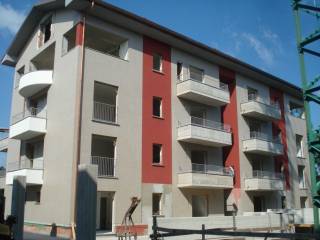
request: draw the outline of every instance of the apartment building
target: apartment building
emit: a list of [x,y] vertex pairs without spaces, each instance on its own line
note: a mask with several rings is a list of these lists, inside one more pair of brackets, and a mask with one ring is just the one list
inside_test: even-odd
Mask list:
[[25,215],[26,226],[50,226],[54,222],[59,228],[68,230],[74,224],[77,165],[83,163],[98,165],[97,230],[112,231],[115,225],[120,224],[133,196],[141,197],[141,203],[134,214],[135,223],[147,224],[150,217],[155,214],[167,217],[197,217],[219,215],[229,215],[235,210],[240,214],[256,214],[272,209],[297,209],[311,206],[307,141],[301,89],[285,81],[227,55],[150,21],[101,1],[75,0],[42,1],[33,7],[2,60],[2,64],[15,68],[12,97],[11,119],[7,151],[7,170],[5,180],[6,213],[10,213],[13,176],[24,175],[27,180]]

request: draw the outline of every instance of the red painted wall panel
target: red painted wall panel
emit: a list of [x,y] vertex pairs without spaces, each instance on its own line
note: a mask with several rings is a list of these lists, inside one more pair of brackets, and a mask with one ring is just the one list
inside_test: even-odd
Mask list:
[[274,102],[278,102],[280,107],[281,113],[281,119],[277,121],[273,121],[272,124],[272,128],[273,136],[277,136],[280,131],[281,133],[281,139],[283,146],[284,154],[279,156],[274,157],[275,161],[275,171],[280,173],[281,169],[281,165],[283,165],[283,171],[285,176],[286,188],[288,190],[290,190],[290,185],[289,164],[288,153],[286,130],[285,114],[284,107],[284,97],[282,92],[278,90],[271,88],[270,89],[270,100]]
[[232,146],[224,147],[223,150],[223,154],[225,166],[232,166],[235,172],[234,183],[234,188],[240,188],[240,176],[239,141],[238,130],[237,107],[237,103],[236,84],[235,73],[231,70],[221,67],[219,67],[219,77],[220,81],[225,83],[229,85],[230,99],[230,103],[225,106],[221,108],[221,112],[222,122],[231,126],[232,132]]
[[[167,45],[145,36],[143,38],[143,76],[142,123],[142,183],[153,183],[172,184],[172,146],[171,101],[171,48]],[[162,144],[162,165],[160,166],[152,165],[152,147],[153,143]],[[152,115],[153,99],[154,96],[162,98],[162,105],[163,119],[154,118]],[[163,73],[153,71],[153,54],[156,53],[162,55],[163,61],[162,69]]]

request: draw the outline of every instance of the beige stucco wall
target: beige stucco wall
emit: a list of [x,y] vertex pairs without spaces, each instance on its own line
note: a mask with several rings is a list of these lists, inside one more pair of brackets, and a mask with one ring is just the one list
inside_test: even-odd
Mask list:
[[177,187],[178,181],[178,173],[185,169],[191,168],[191,150],[201,150],[208,151],[208,164],[222,165],[222,147],[210,147],[196,144],[177,142],[178,132],[177,130],[179,122],[182,122],[189,118],[191,109],[196,107],[205,109],[207,118],[212,121],[221,122],[221,111],[219,107],[209,106],[181,99],[177,97],[177,62],[183,62],[183,73],[185,76],[188,72],[188,67],[191,65],[204,70],[205,77],[210,79],[206,84],[217,84],[216,82],[212,82],[211,78],[218,81],[219,77],[218,66],[204,60],[191,55],[174,48],[172,48],[171,59],[172,63],[171,67],[172,71],[171,77],[172,79],[172,158],[173,169],[172,176],[173,180],[172,187],[172,217],[192,217],[192,208],[191,201],[192,195],[208,195],[209,214],[223,214],[224,208],[223,200],[224,196],[223,190],[201,189],[203,190],[189,189],[182,190]]
[[[142,109],[142,37],[129,31],[117,27],[108,23],[104,23],[93,18],[87,18],[87,23],[100,28],[106,31],[123,37],[128,39],[128,60],[124,60],[86,48],[85,53],[84,87],[83,98],[82,132],[81,143],[81,163],[90,163],[91,159],[91,139],[93,134],[112,137],[116,138],[115,154],[116,164],[115,170],[116,178],[98,178],[98,191],[105,191],[114,192],[114,206],[113,225],[121,224],[124,215],[131,202],[130,198],[133,196],[141,197],[141,175]],[[92,121],[93,111],[94,85],[94,81],[118,87],[117,102],[117,113],[118,123],[115,125]],[[141,204],[136,210],[133,216],[134,222],[141,223]]]
[[[74,132],[74,128],[69,127],[74,125],[75,117],[75,96],[77,75],[78,71],[79,51],[78,47],[74,49],[64,56],[61,56],[62,35],[76,23],[79,19],[79,13],[68,11],[60,11],[52,14],[52,18],[53,30],[51,39],[41,47],[37,49],[37,35],[38,29],[36,29],[22,53],[16,66],[16,71],[25,65],[25,73],[29,71],[29,67],[30,61],[40,52],[52,44],[55,44],[53,83],[49,89],[47,95],[47,132],[44,139],[44,183],[41,190],[41,203],[27,202],[25,210],[25,221],[30,222],[49,224],[55,223],[59,225],[65,225],[69,226],[72,220],[70,208],[72,208],[71,195],[71,179],[73,154]],[[18,88],[13,88],[11,116],[18,113],[22,112],[24,107],[24,98],[19,95]],[[10,139],[7,159],[8,163],[16,161],[19,161],[20,149],[20,141],[16,140]],[[11,187],[7,185],[5,193],[6,197],[6,214],[9,214],[11,206]],[[75,64],[68,64],[71,62]]]

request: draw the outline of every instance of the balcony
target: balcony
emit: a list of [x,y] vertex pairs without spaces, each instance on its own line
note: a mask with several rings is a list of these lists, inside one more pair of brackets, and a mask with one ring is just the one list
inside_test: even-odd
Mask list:
[[8,129],[0,129],[0,152],[7,152],[8,146]]
[[231,129],[229,125],[218,122],[216,122],[205,119],[194,117],[190,117],[188,121],[181,123],[179,121],[178,132],[178,141],[205,145],[210,146],[215,146],[217,147],[231,145],[232,143],[231,133]]
[[251,117],[256,118],[262,120],[279,120],[281,117],[281,112],[278,104],[270,104],[264,103],[257,101],[254,97],[247,102],[241,104],[241,111],[242,115]]
[[98,177],[102,177],[111,178],[115,177],[115,160],[114,158],[99,156],[91,156],[91,163],[95,165],[98,165]]
[[270,172],[264,171],[253,171],[252,176],[253,177],[247,177],[245,180],[245,190],[248,191],[280,191],[284,190],[284,184],[283,177],[281,173]]
[[94,102],[94,106],[93,119],[95,121],[109,123],[116,123],[117,121],[117,107],[114,105],[109,104],[100,102]]
[[20,161],[12,162],[8,162],[7,165],[6,183],[7,185],[11,185],[13,184],[13,180],[15,176],[26,176],[26,183],[29,185],[42,185],[43,183],[43,158],[32,159],[28,159],[24,157],[21,157]]
[[204,104],[216,106],[222,106],[230,103],[230,99],[228,85],[211,78],[207,77],[201,77],[202,81],[197,80],[190,77],[190,75],[185,76],[181,75],[178,76],[177,89],[177,96],[186,99],[190,100]]
[[253,153],[265,155],[272,155],[270,156],[278,155],[282,155],[283,153],[283,146],[280,140],[280,138],[274,138],[270,136],[267,134],[259,132],[250,132],[250,139],[244,140],[243,141],[243,151],[246,153]]
[[20,95],[26,98],[31,96],[48,87],[52,85],[53,79],[53,71],[51,70],[40,70],[38,71],[30,72],[24,75],[20,78],[19,85],[19,91]]
[[178,174],[178,188],[196,188],[217,189],[222,189],[233,188],[233,171],[229,168],[221,166],[202,164],[196,164],[192,163],[191,168],[185,170]]
[[28,108],[23,112],[13,116],[12,121],[10,128],[9,137],[15,139],[24,140],[28,139],[45,134],[46,132],[46,111],[45,109],[33,108]]

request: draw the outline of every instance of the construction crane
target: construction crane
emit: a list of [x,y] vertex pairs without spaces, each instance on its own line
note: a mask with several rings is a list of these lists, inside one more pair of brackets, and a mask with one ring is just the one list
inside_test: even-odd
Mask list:
[[[320,104],[320,96],[318,95],[320,88],[320,75],[311,79],[307,74],[307,63],[305,60],[305,54],[319,58],[320,56],[320,52],[314,49],[314,43],[320,43],[320,27],[306,36],[303,36],[302,26],[304,22],[301,18],[301,14],[305,14],[317,21],[320,19],[320,7],[317,6],[315,1],[297,0],[292,0],[292,6],[295,20],[296,36],[299,57],[299,61],[304,103],[307,131],[309,154],[312,193],[313,201],[314,230],[319,233],[320,231],[319,219],[320,197],[320,184],[319,173],[317,174],[316,168],[319,169],[320,159],[320,129],[314,129],[312,125],[310,107],[310,103],[314,103],[318,108]],[[308,29],[312,26],[308,25]]]

